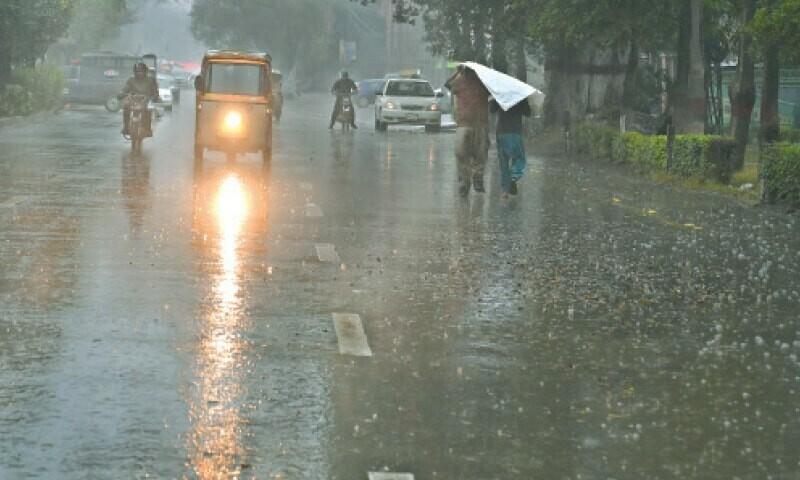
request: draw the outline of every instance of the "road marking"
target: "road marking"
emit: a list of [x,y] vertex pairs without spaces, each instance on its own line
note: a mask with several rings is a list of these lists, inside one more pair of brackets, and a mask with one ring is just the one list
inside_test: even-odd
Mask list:
[[312,184],[305,182],[301,182],[299,185],[301,190],[306,191],[311,191],[314,189],[313,188]]
[[305,213],[306,217],[313,218],[320,218],[324,216],[322,210],[318,205],[311,203],[306,205]]
[[368,472],[368,480],[414,480],[413,474],[407,473],[381,472]]
[[333,245],[331,244],[316,244],[315,246],[317,255],[320,262],[327,263],[337,263],[341,260]]
[[[360,357],[372,357],[372,352],[369,346],[360,316],[356,314],[342,314],[334,313],[333,318],[335,329],[337,335],[339,347],[339,353],[343,355],[350,355]],[[383,479],[389,480],[393,477]]]
[[16,196],[17,197],[12,197],[7,200],[4,202],[0,203],[0,208],[12,208],[17,206],[17,204],[21,203],[23,199],[22,197]]

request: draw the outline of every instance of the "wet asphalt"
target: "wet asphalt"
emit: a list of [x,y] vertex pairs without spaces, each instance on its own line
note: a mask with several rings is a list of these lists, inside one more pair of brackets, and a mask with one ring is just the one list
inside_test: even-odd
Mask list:
[[[184,94],[184,106],[161,120],[141,156],[132,156],[119,135],[119,117],[90,106],[0,125],[0,479],[222,478],[366,480],[369,471],[409,472],[417,479],[800,479],[800,228],[797,217],[777,209],[743,206],[728,198],[662,186],[612,167],[533,155],[518,197],[502,200],[493,152],[486,194],[457,197],[452,133],[428,134],[410,127],[374,133],[370,110],[360,110],[358,132],[327,131],[329,97],[311,95],[286,103],[283,122],[276,124],[274,161],[266,168],[257,154],[230,161],[211,152],[199,168],[192,163],[193,106]],[[334,314],[358,315],[371,356],[340,354],[349,340],[358,343],[358,327],[336,329]]]

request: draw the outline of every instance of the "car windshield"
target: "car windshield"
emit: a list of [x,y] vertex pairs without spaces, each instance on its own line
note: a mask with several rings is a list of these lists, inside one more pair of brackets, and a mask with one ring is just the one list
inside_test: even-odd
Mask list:
[[262,74],[263,70],[260,65],[248,64],[238,64],[212,63],[209,70],[206,88],[209,93],[214,93],[244,95],[260,95],[263,91],[263,86],[264,79]]
[[364,80],[366,81],[359,82],[358,86],[360,93],[373,93],[382,90],[385,80]]
[[393,81],[389,83],[387,90],[387,96],[394,96],[419,97],[433,97],[434,93],[432,88],[428,82],[413,82]]
[[161,74],[157,76],[157,80],[159,87],[163,88],[167,88],[172,86],[174,83],[174,78],[166,75]]

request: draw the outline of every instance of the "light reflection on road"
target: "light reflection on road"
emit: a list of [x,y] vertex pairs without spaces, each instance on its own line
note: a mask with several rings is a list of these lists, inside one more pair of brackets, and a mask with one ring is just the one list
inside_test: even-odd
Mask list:
[[191,467],[199,479],[231,478],[239,475],[243,447],[242,442],[240,402],[245,366],[243,336],[245,328],[244,296],[242,292],[241,251],[243,231],[250,212],[245,184],[235,173],[227,173],[218,186],[211,205],[204,210],[212,216],[208,220],[215,238],[208,238],[204,248],[214,252],[212,258],[219,268],[211,276],[212,283],[208,309],[201,320],[202,336],[198,351],[197,372],[199,391],[190,410],[192,429],[190,453]]

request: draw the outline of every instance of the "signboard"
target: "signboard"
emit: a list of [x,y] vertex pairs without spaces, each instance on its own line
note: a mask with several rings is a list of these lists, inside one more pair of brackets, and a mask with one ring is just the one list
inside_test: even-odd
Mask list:
[[354,63],[357,59],[357,43],[353,41],[349,41],[341,40],[339,46],[340,64],[344,65],[348,65]]

